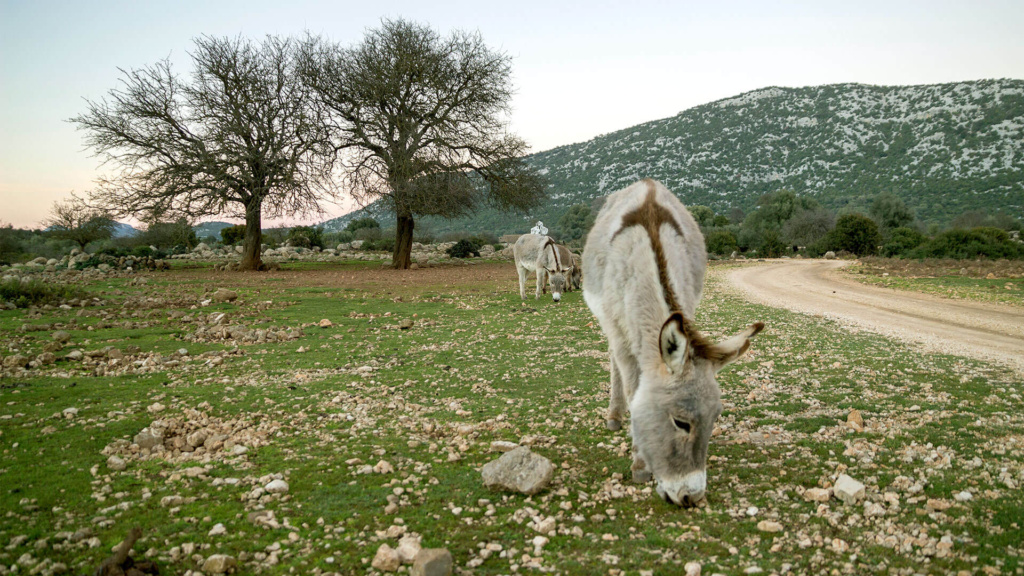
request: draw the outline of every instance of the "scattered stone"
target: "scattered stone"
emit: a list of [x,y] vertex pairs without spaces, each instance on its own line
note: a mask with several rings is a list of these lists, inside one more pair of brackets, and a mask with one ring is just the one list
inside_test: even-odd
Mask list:
[[373,471],[380,474],[389,474],[394,472],[394,468],[389,462],[385,460],[381,460],[373,467]]
[[208,532],[208,536],[218,536],[226,534],[227,530],[223,523],[218,523]]
[[828,251],[824,254],[824,258],[827,260],[832,260],[836,258],[836,255],[834,251]]
[[964,502],[969,501],[973,498],[973,494],[968,491],[961,491],[954,496],[954,499],[960,502]]
[[166,406],[158,402],[152,404],[147,407],[147,411],[154,414],[161,412],[166,409]]
[[414,320],[406,318],[402,320],[399,324],[399,329],[406,330],[411,329],[414,325]]
[[108,468],[114,471],[124,471],[127,467],[126,462],[121,458],[115,455],[113,455],[108,458],[106,463]]
[[330,319],[326,319],[326,318],[319,321],[319,327],[324,328],[329,328],[333,326],[333,324]]
[[222,574],[226,573],[237,565],[236,559],[231,556],[223,554],[214,554],[207,558],[202,567],[203,572],[209,574]]
[[84,355],[81,350],[72,350],[64,357],[67,359],[73,361],[79,361],[83,359]]
[[859,410],[853,409],[849,413],[846,424],[849,427],[857,432],[863,432],[864,428],[864,421]]
[[274,480],[267,484],[264,489],[269,493],[276,494],[283,494],[289,492],[289,486],[287,482],[283,480],[277,479],[279,480]]
[[68,419],[72,419],[78,415],[78,409],[74,407],[69,407],[62,411],[63,416]]
[[835,484],[833,491],[837,499],[849,505],[853,505],[865,496],[865,486],[860,482],[845,474],[841,474]]
[[804,491],[803,498],[808,501],[821,502],[827,502],[831,499],[832,493],[831,489],[811,488]]
[[489,488],[496,488],[514,491],[529,495],[536,494],[548,486],[554,475],[554,465],[545,457],[535,454],[526,446],[520,446],[504,454],[498,459],[488,463],[482,468],[482,475],[485,486]]
[[422,549],[417,555],[414,561],[410,574],[412,576],[448,576],[452,573],[453,563],[453,559],[451,553],[446,549]]
[[421,537],[411,534],[405,534],[401,539],[396,550],[399,556],[400,560],[403,564],[412,564],[421,549]]
[[698,562],[687,562],[684,566],[685,576],[701,576],[702,569],[702,565]]
[[505,441],[494,441],[489,445],[492,451],[505,453],[515,449],[515,448],[519,447],[519,444],[513,442]]
[[64,344],[70,341],[71,337],[70,333],[66,331],[62,330],[58,330],[52,334],[53,340],[61,344]]
[[765,532],[775,533],[783,531],[783,526],[778,522],[766,520],[761,520],[757,525],[758,530]]
[[387,544],[382,544],[378,549],[371,563],[371,567],[387,572],[392,572],[397,571],[402,562],[397,551],[393,549]]
[[161,430],[150,427],[146,427],[134,437],[134,443],[138,445],[141,449],[151,449],[163,443],[163,433]]
[[218,302],[231,302],[235,301],[238,297],[237,293],[231,290],[220,288],[213,293],[211,297],[213,301]]

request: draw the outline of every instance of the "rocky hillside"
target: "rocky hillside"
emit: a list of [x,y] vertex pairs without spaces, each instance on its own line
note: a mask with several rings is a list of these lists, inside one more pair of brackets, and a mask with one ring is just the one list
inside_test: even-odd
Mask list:
[[654,121],[533,155],[529,161],[550,179],[550,202],[526,217],[484,211],[472,218],[449,222],[428,220],[434,231],[462,230],[523,231],[538,217],[551,226],[570,205],[594,200],[645,176],[661,180],[687,204],[705,204],[724,214],[735,206],[748,211],[762,194],[783,188],[814,197],[831,209],[865,210],[873,196],[887,190],[899,196],[925,221],[945,223],[966,210],[1024,212],[1024,80],[988,80],[936,85],[906,86],[876,86],[844,84],[802,88],[767,88],[689,109],[669,118]]

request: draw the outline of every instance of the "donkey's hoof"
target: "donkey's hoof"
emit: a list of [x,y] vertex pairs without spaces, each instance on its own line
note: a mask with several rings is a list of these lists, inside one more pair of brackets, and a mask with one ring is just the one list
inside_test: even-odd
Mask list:
[[607,429],[613,431],[617,431],[621,430],[622,426],[620,420],[611,419],[606,420],[606,425]]
[[649,482],[654,478],[651,472],[645,469],[632,470],[632,478],[634,483],[644,484]]

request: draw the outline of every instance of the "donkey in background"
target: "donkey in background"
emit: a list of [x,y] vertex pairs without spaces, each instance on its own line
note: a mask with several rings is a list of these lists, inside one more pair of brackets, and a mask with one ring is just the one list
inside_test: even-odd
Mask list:
[[679,200],[661,184],[648,178],[608,196],[586,241],[582,262],[588,273],[583,281],[584,298],[608,339],[611,370],[611,395],[606,426],[618,431],[628,402],[633,450],[633,479],[642,483],[654,478],[658,494],[668,502],[693,507],[705,497],[707,452],[714,425],[723,408],[715,373],[748,351],[750,339],[764,328],[760,321],[717,345],[703,337],[692,323],[702,292],[707,259],[703,237],[696,222]]
[[[550,237],[534,234],[526,234],[519,237],[513,248],[513,252],[519,279],[521,299],[526,299],[525,285],[527,277],[530,272],[535,272],[537,277],[535,298],[539,299],[542,293],[546,288],[547,281],[550,280],[553,300],[558,303],[566,286],[565,269],[566,263],[561,260],[557,244]],[[571,258],[568,265],[571,266]]]

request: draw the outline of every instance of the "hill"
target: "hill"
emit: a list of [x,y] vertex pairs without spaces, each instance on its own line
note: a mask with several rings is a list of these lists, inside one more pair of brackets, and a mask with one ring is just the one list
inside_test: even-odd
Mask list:
[[[1024,81],[1003,79],[916,86],[879,86],[844,84],[799,88],[769,87],[689,109],[675,115],[532,155],[528,160],[550,180],[549,202],[525,217],[485,210],[461,220],[422,219],[436,232],[461,231],[523,232],[539,218],[552,227],[571,204],[588,203],[645,176],[661,180],[687,204],[702,204],[727,215],[732,208],[750,210],[762,194],[782,189],[812,196],[834,211],[865,210],[873,196],[888,190],[903,199],[922,221],[945,224],[966,210],[1006,211],[1016,215],[1024,211]],[[354,216],[348,215],[331,223],[342,226]]]
[[208,236],[213,236],[219,239],[221,229],[233,226],[233,224],[219,221],[213,221],[211,222],[205,222],[193,226],[193,230],[199,238],[204,238]]

